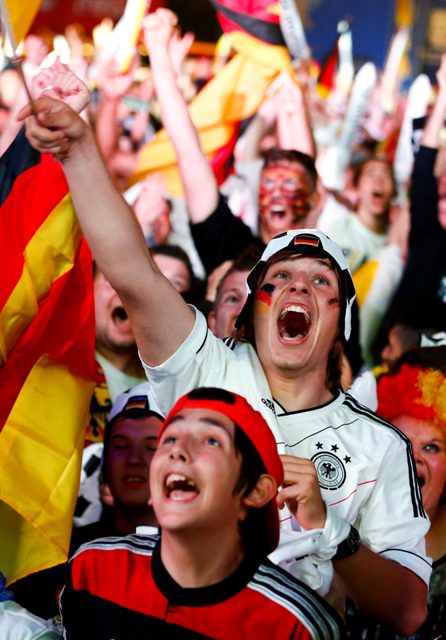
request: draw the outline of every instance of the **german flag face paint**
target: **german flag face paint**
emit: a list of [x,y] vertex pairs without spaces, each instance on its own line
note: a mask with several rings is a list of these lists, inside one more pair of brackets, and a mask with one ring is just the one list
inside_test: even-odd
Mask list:
[[266,313],[271,305],[272,303],[272,295],[275,289],[274,285],[269,283],[265,283],[259,290],[256,295],[256,312],[261,313]]
[[305,219],[312,207],[311,198],[314,192],[311,182],[304,168],[297,164],[281,165],[267,167],[263,170],[259,187],[259,211],[260,221],[265,230],[274,235],[303,225]]

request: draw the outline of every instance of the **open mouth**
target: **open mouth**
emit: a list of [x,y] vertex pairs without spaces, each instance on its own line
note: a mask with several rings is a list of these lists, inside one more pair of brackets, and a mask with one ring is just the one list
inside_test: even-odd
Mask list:
[[421,489],[425,485],[426,481],[427,480],[423,477],[419,475],[417,475],[417,481],[420,488]]
[[372,193],[373,198],[379,200],[383,200],[384,198],[384,192],[378,189],[374,189]]
[[281,220],[286,217],[287,213],[287,212],[282,205],[275,204],[277,205],[272,205],[269,209],[270,214],[272,218],[276,218],[280,220]]
[[281,312],[278,322],[279,335],[285,339],[294,339],[298,337],[305,337],[308,333],[311,323],[311,319],[307,310],[303,307],[299,305],[290,305]]
[[180,500],[190,497],[191,494],[198,494],[199,492],[194,481],[181,474],[176,474],[172,473],[165,478],[164,489],[165,494],[169,499]]
[[124,322],[128,320],[128,318],[127,314],[125,310],[122,306],[118,306],[113,310],[112,315],[112,319],[116,322],[121,323],[119,322]]

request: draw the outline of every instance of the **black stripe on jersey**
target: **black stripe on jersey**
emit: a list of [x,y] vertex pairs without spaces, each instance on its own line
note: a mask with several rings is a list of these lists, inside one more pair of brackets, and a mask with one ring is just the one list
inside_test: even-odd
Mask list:
[[378,555],[383,554],[389,551],[395,551],[412,555],[419,559],[424,561],[429,567],[432,567],[432,563],[430,562],[424,557],[411,551],[399,548],[389,548],[383,550],[379,552],[377,552]]
[[222,339],[224,344],[233,351],[235,348],[237,344],[237,341],[232,337],[227,337]]
[[211,640],[213,635],[204,635],[191,628],[173,623],[149,614],[143,613],[123,607],[118,604],[82,590],[74,590],[66,587],[61,596],[61,610],[66,640],[142,640],[146,639],[193,640]]
[[209,330],[210,329],[208,329],[205,334],[204,340],[199,348],[196,353],[198,354],[202,349],[204,346],[204,345],[206,342]]
[[281,413],[277,412],[278,417],[282,416],[297,415],[303,413],[310,415],[312,411],[317,411],[324,407],[328,406],[338,398],[340,394],[340,389],[336,390],[335,395],[326,402],[322,404],[315,407],[304,409],[297,410],[289,412],[278,402],[276,398],[273,398],[275,403],[279,406],[282,411]]
[[80,546],[78,550],[73,554],[72,558],[75,558],[79,553],[88,549],[99,549],[105,551],[113,551],[117,549],[124,549],[142,555],[152,555],[154,549],[159,539],[159,536],[133,534],[126,536],[110,536],[97,539],[86,543]]
[[338,640],[343,637],[341,629],[343,628],[342,622],[336,611],[329,606],[320,596],[283,569],[267,560],[261,564],[248,585],[254,589],[258,588],[266,597],[286,608],[301,621],[315,638],[326,640]]
[[414,517],[427,517],[423,507],[420,488],[418,483],[415,463],[412,451],[412,445],[410,439],[396,427],[365,407],[359,403],[350,395],[346,393],[345,403],[353,412],[364,416],[377,423],[390,429],[403,440],[406,446],[406,455],[409,472],[409,481]]

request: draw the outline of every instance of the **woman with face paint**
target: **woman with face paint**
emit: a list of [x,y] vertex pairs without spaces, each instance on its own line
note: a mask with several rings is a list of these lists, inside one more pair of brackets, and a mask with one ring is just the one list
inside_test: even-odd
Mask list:
[[[426,536],[427,555],[432,558],[433,566],[429,592],[429,613],[426,621],[416,634],[409,637],[415,640],[441,638],[446,637],[446,377],[440,369],[423,367],[418,364],[409,364],[403,363],[394,374],[381,376],[378,385],[378,414],[391,422],[409,438],[412,444],[418,480],[421,490],[423,505],[431,521],[431,527]],[[351,620],[350,638],[372,637],[378,640],[385,638],[400,638],[389,634],[389,630],[371,623],[374,628],[373,635],[362,635],[366,625],[370,633],[370,619],[367,623],[356,611]],[[420,349],[418,359],[422,361],[424,349]]]

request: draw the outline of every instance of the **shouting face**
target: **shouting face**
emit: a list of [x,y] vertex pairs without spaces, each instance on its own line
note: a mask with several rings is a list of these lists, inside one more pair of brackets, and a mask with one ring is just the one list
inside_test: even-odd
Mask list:
[[287,371],[316,372],[324,378],[327,367],[328,355],[338,332],[340,317],[340,295],[338,277],[328,259],[296,255],[292,255],[271,264],[264,275],[257,293],[254,311],[254,327],[257,351],[265,371],[270,373]]
[[429,422],[409,416],[403,415],[394,419],[393,423],[411,440],[416,464],[418,480],[420,484],[423,504],[432,520],[436,511],[446,483],[446,438],[442,430]]
[[238,538],[238,522],[241,516],[241,498],[234,491],[241,467],[241,459],[235,448],[234,439],[235,428],[233,422],[226,416],[216,411],[208,409],[184,409],[175,415],[163,431],[150,471],[150,484],[153,507],[163,531],[176,534],[198,531],[223,537],[226,535]]
[[120,299],[117,293],[106,279],[101,272],[97,272],[94,279],[94,294],[96,329],[96,344],[98,351],[105,355],[118,352],[126,351],[135,347],[135,341],[129,319]]
[[292,229],[304,227],[306,218],[315,203],[315,189],[307,172],[303,166],[294,162],[284,162],[280,164],[266,167],[262,172],[259,189],[259,218],[261,237],[266,242],[279,233]]

